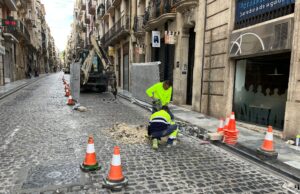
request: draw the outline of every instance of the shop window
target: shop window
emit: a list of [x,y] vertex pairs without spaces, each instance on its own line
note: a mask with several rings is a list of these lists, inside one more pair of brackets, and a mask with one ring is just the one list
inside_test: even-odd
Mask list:
[[234,109],[237,120],[264,126],[271,125],[275,128],[279,129],[283,129],[284,123],[285,103],[286,105],[289,74],[290,58],[290,53],[260,57],[238,60],[236,63],[235,84],[234,99]]

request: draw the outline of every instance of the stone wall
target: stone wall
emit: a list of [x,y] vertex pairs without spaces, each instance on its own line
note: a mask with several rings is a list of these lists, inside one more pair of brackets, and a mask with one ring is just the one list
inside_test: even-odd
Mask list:
[[231,19],[234,5],[233,1],[217,0],[208,0],[206,8],[206,18],[205,37],[204,56],[203,79],[203,83],[201,102],[201,112],[216,117],[222,117],[229,113],[231,109],[231,106],[229,101],[232,89],[231,81],[233,76],[232,73],[234,68],[231,64],[231,62],[228,57],[228,52],[229,34],[232,28]]
[[295,5],[294,24],[294,28],[292,52],[291,60],[290,73],[288,93],[288,97],[286,105],[285,118],[285,123],[283,136],[287,138],[289,137],[293,137],[293,138],[298,134],[300,134],[300,119],[299,121],[300,115],[300,60],[300,51],[299,47],[300,43],[300,22],[299,24],[300,18],[300,1],[296,1]]

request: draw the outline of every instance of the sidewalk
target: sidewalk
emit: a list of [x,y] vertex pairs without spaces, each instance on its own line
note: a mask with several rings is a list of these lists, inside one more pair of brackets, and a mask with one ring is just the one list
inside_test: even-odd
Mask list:
[[24,87],[48,75],[49,74],[40,74],[39,77],[36,77],[29,79],[18,80],[13,82],[7,83],[3,86],[0,86],[0,99],[1,99],[7,96]]
[[[300,180],[300,148],[297,150],[295,146],[289,145],[282,140],[278,138],[274,137],[275,148],[278,153],[278,159],[275,161],[261,161],[256,155],[256,149],[260,147],[262,144],[265,134],[254,131],[241,126],[237,125],[239,132],[238,144],[235,146],[226,146],[233,150],[239,152],[263,163],[271,167],[275,170],[279,171],[295,179]],[[197,136],[199,137],[199,133],[204,133],[202,131],[212,132],[216,132],[219,124],[219,120],[215,118],[207,116],[203,114],[180,107],[175,105],[171,105],[170,108],[176,119],[189,123],[196,127],[192,127],[193,133],[198,134]],[[146,103],[133,98],[132,94],[130,92],[119,89],[119,95],[141,106],[150,110],[151,106]]]

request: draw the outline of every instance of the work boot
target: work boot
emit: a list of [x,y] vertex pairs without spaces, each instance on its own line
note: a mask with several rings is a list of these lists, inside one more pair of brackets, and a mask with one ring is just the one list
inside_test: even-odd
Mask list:
[[168,138],[167,142],[167,146],[168,148],[172,146],[174,142],[174,139]]
[[157,148],[158,150],[158,139],[154,138],[153,140],[152,138],[152,148],[156,150]]

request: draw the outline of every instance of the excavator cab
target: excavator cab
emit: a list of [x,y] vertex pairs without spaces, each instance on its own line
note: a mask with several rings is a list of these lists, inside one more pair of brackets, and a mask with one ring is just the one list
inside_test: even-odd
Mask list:
[[94,37],[91,37],[91,41],[93,48],[86,53],[83,53],[81,69],[81,89],[88,89],[95,90],[102,92],[108,91],[112,92],[116,98],[117,92],[117,86],[116,82],[115,69],[108,56],[104,49],[96,42]]

